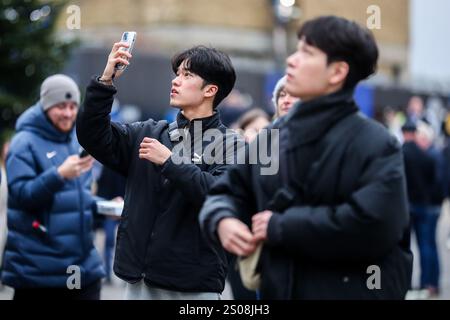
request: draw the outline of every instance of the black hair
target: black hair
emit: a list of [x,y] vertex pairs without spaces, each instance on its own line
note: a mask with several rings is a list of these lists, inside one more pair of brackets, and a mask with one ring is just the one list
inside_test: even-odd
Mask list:
[[204,85],[213,84],[218,86],[218,90],[213,101],[213,108],[216,108],[219,104],[231,91],[234,86],[236,79],[235,71],[228,55],[216,49],[203,46],[196,46],[175,55],[172,59],[172,68],[174,73],[176,74],[180,65],[185,61],[185,68],[199,76],[204,80]]
[[404,132],[409,132],[413,133],[417,131],[417,126],[415,122],[411,120],[407,120],[405,124],[401,127],[401,131]]
[[307,44],[318,48],[327,55],[327,63],[342,61],[346,62],[349,66],[349,71],[344,84],[344,88],[354,88],[358,82],[368,77],[376,71],[379,53],[377,45],[373,35],[368,29],[362,27],[355,22],[340,17],[332,16],[323,16],[308,21],[299,29],[297,35],[299,40],[304,39]]

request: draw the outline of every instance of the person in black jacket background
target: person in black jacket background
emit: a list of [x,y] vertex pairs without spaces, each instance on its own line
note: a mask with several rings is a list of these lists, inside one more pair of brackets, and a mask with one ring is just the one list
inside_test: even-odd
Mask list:
[[412,122],[410,119],[402,128],[404,139],[404,143],[403,147],[409,204],[409,209],[411,217],[411,225],[416,238],[419,251],[420,263],[420,289],[430,297],[436,297],[439,293],[439,282],[440,275],[439,256],[436,238],[437,226],[443,201],[445,197],[445,166],[441,152],[433,143],[434,133],[431,127],[422,121]]
[[[224,288],[227,261],[224,250],[219,246],[211,249],[202,238],[197,216],[210,187],[236,157],[236,152],[229,152],[244,144],[235,133],[227,131],[221,123],[216,107],[231,91],[235,82],[235,72],[229,57],[220,51],[202,46],[195,47],[173,56],[172,67],[175,74],[170,95],[170,105],[181,109],[175,122],[169,125],[166,120],[157,122],[151,119],[144,122],[122,125],[110,121],[109,115],[116,90],[112,82],[116,63],[128,64],[132,54],[119,50],[127,45],[123,43],[117,43],[113,45],[103,76],[93,79],[87,88],[86,99],[77,121],[77,132],[80,143],[90,154],[107,167],[127,177],[123,212],[118,231],[114,267],[115,275],[128,282],[125,295],[126,299],[218,299]],[[222,161],[209,161],[206,157],[206,147],[214,147]],[[219,139],[203,139],[211,128],[220,133]],[[189,153],[174,151],[179,146],[186,147]],[[116,78],[124,71],[117,71]]]
[[[409,219],[402,152],[398,141],[380,125],[360,114],[353,100],[353,91],[359,81],[368,77],[375,71],[378,57],[378,49],[372,34],[355,23],[335,16],[327,16],[308,21],[299,30],[297,51],[287,59],[287,92],[303,102],[294,106],[290,113],[273,126],[279,133],[279,141],[271,130],[267,132],[269,144],[279,143],[279,157],[272,157],[273,162],[279,161],[280,172],[274,175],[261,175],[259,164],[239,164],[230,168],[211,190],[200,214],[200,224],[212,245],[221,244],[229,251],[240,256],[251,255],[262,242],[263,247],[257,268],[261,275],[260,291],[262,299],[403,299],[409,287],[412,273],[412,254],[409,247]],[[261,139],[261,133],[254,143]]]

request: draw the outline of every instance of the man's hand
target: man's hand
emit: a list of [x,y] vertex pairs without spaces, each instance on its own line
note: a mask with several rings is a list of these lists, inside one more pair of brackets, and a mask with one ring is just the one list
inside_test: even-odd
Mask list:
[[132,55],[126,51],[118,50],[122,47],[127,48],[130,46],[126,43],[122,42],[118,42],[113,45],[111,52],[108,57],[107,63],[103,73],[100,79],[101,80],[106,83],[112,84],[112,77],[115,71],[115,78],[120,77],[124,70],[115,70],[116,63],[122,63],[126,65],[130,64],[128,60],[131,59]]
[[155,139],[145,137],[140,145],[139,154],[139,158],[146,159],[155,164],[160,165],[164,164],[167,160],[173,153],[165,146]]
[[256,214],[252,217],[252,231],[257,242],[261,241],[265,241],[267,238],[267,233],[268,225],[269,221],[273,214],[273,212],[271,211],[265,210],[267,211],[263,211]]
[[110,200],[114,202],[120,203],[124,202],[124,199],[120,196],[118,196],[112,199]]
[[239,220],[235,218],[223,218],[219,223],[217,228],[217,232],[222,245],[226,250],[230,252],[239,256],[247,256],[253,253],[256,248],[256,244],[253,235],[249,229],[244,223]]
[[68,157],[67,157],[65,161],[59,166],[57,170],[60,176],[65,179],[72,179],[78,177],[92,168],[94,160],[91,156],[87,156],[80,159],[78,155],[73,155]]

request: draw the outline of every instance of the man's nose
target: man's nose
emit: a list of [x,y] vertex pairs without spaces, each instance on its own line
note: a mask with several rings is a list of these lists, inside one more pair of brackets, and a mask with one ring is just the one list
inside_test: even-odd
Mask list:
[[287,65],[289,67],[294,67],[296,63],[297,60],[298,62],[297,52],[296,52],[292,54],[286,59]]
[[294,54],[290,55],[286,60],[287,67],[288,66],[292,67],[293,64]]
[[74,112],[74,110],[73,110],[69,107],[68,107],[64,109],[63,113],[64,117],[71,118],[73,116]]
[[179,86],[180,84],[180,80],[178,76],[176,77],[172,80],[172,85],[175,86]]

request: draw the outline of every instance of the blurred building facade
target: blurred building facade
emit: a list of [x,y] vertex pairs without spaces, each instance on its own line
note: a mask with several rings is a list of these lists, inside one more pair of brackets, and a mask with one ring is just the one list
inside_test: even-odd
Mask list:
[[[136,46],[142,52],[148,52],[170,54],[195,44],[210,44],[228,52],[238,59],[245,59],[247,66],[266,70],[274,67],[273,63],[274,47],[273,31],[276,25],[275,0],[105,0],[90,1],[86,0],[70,1],[70,5],[77,4],[81,9],[81,30],[67,30],[63,16],[60,23],[62,34],[80,37],[86,45],[104,46],[108,47],[119,38],[122,31],[132,29],[139,33],[139,41]],[[381,18],[381,29],[372,29],[381,47],[380,71],[389,76],[393,69],[400,68],[403,73],[408,74],[409,18],[409,0],[297,0],[294,6],[298,10],[286,27],[288,35],[288,52],[292,52],[296,44],[295,32],[302,21],[321,15],[334,14],[346,17],[365,25],[370,14],[366,9],[375,4],[380,8]]]
[[155,89],[154,93],[168,92],[171,76],[168,59],[176,52],[197,44],[211,45],[229,53],[238,72],[237,88],[252,95],[254,99],[253,104],[265,107],[270,104],[268,95],[274,79],[284,68],[284,61],[287,55],[295,50],[297,28],[303,21],[320,15],[334,14],[346,17],[365,25],[371,14],[367,9],[372,5],[377,5],[381,12],[381,29],[372,29],[380,45],[381,57],[378,75],[371,80],[380,83],[407,81],[409,75],[408,60],[409,36],[409,0],[296,0],[290,11],[278,12],[277,7],[282,2],[290,5],[295,1],[263,0],[99,0],[94,1],[78,0],[69,3],[80,7],[81,25],[79,30],[69,30],[66,25],[67,16],[62,15],[59,25],[59,33],[64,37],[81,39],[82,45],[74,56],[68,69],[82,85],[86,83],[92,71],[101,72],[108,52],[114,42],[118,41],[124,30],[137,30],[138,36],[134,51],[134,65],[139,64],[139,71],[130,67],[127,75],[128,81],[136,84],[123,91],[121,100],[140,105],[148,103],[153,105],[153,110],[160,108],[168,101],[167,97],[140,99],[138,92],[144,92],[148,95],[148,87],[151,76],[157,72],[160,82],[153,85]]
[[345,0],[301,0],[300,3],[302,10],[304,19],[308,19],[317,16],[331,14],[345,17],[356,21],[362,25],[366,25],[368,19],[371,15],[373,11],[368,12],[368,8],[373,5],[378,6],[380,10],[380,29],[372,29],[379,45],[380,51],[379,76],[384,80],[406,81],[409,76],[409,56],[408,54],[410,41],[409,36],[410,21],[409,18],[409,0]]

